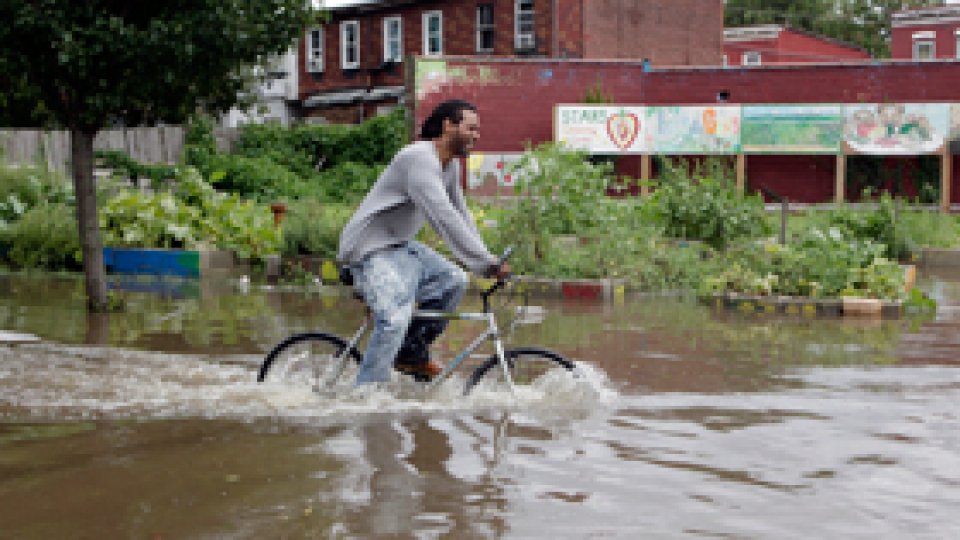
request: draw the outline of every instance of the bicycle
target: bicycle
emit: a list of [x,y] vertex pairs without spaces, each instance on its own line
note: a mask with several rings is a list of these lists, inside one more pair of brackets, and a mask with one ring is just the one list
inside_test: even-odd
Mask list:
[[[503,337],[511,335],[517,325],[526,321],[530,312],[523,292],[523,306],[515,306],[514,315],[505,332],[500,332],[494,311],[491,307],[491,297],[515,279],[499,279],[481,293],[483,308],[481,312],[449,312],[417,310],[413,318],[441,319],[451,321],[475,321],[487,323],[487,328],[455,356],[433,380],[411,375],[416,381],[426,383],[425,391],[430,392],[445,380],[478,349],[487,341],[493,342],[494,352],[481,363],[466,380],[464,391],[465,396],[497,367],[501,367],[504,379],[511,391],[516,395],[516,385],[533,383],[548,371],[558,367],[575,373],[576,364],[558,353],[541,347],[524,347],[504,348]],[[358,329],[349,339],[327,332],[308,332],[295,334],[278,343],[266,356],[259,369],[257,380],[262,383],[269,379],[300,386],[309,386],[315,391],[333,387],[351,364],[359,367],[363,357],[357,345],[372,326],[369,308],[363,322]],[[501,263],[510,256],[509,248],[501,258]],[[362,300],[356,293],[355,298]]]

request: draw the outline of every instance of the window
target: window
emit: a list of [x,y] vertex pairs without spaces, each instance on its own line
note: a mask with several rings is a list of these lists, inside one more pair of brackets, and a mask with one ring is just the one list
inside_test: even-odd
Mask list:
[[913,60],[930,60],[936,57],[935,43],[936,35],[935,31],[923,31],[919,32],[914,32],[912,36],[913,40]]
[[913,60],[929,60],[935,58],[935,45],[933,40],[915,40],[913,46]]
[[477,7],[477,18],[476,23],[477,33],[476,50],[480,53],[486,53],[493,52],[494,48],[494,27],[493,4],[479,4]]
[[750,51],[746,52],[742,55],[741,64],[747,66],[753,65],[757,66],[762,64],[762,60],[761,53],[756,51]]
[[431,11],[423,13],[423,53],[427,56],[443,54],[442,25],[442,12],[438,11]]
[[960,59],[960,29],[955,30],[955,42],[956,40],[955,47],[955,57],[959,59]]
[[359,56],[359,23],[356,21],[345,21],[341,23],[341,65],[343,69],[355,69],[359,68],[360,59]]
[[383,22],[384,62],[401,62],[403,54],[402,45],[402,19],[398,16],[384,18]]
[[516,0],[515,7],[515,45],[517,50],[529,50],[536,48],[535,36],[534,13],[534,0]]
[[306,39],[306,48],[305,53],[306,67],[306,71],[313,73],[323,72],[324,68],[324,49],[323,28],[316,28],[308,31]]

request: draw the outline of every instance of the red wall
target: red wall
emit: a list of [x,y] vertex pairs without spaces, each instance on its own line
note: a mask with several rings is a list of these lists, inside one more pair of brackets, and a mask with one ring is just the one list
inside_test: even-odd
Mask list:
[[891,57],[895,59],[912,59],[913,53],[913,36],[914,32],[931,31],[936,32],[935,45],[935,53],[937,58],[948,59],[958,58],[957,51],[957,39],[956,30],[960,28],[960,21],[948,23],[938,24],[930,24],[896,27],[891,30]]
[[745,41],[728,41],[724,43],[724,52],[727,56],[728,64],[732,66],[741,65],[743,52],[756,51],[761,53],[761,61],[763,65],[782,64],[844,62],[867,60],[871,58],[868,52],[852,46],[846,46],[835,41],[789,30],[784,28],[776,39],[768,39]]
[[[720,90],[729,91],[729,103],[824,103],[960,101],[960,62],[915,63],[911,62],[781,66],[754,68],[699,68],[644,71],[640,62],[566,61],[561,60],[485,61],[466,59],[448,59],[449,65],[464,68],[467,73],[479,73],[479,67],[494,71],[495,80],[481,81],[479,77],[451,82],[438,92],[426,95],[415,104],[415,117],[418,125],[432,108],[445,98],[456,97],[469,100],[477,104],[482,126],[477,152],[521,152],[526,141],[537,143],[553,140],[553,117],[555,104],[581,103],[588,90],[599,82],[615,103],[656,105],[716,103]],[[796,200],[807,202],[830,200],[833,196],[835,159],[831,156],[749,156],[748,161],[748,179],[753,188],[762,183]],[[953,201],[960,201],[960,191],[953,189]]]

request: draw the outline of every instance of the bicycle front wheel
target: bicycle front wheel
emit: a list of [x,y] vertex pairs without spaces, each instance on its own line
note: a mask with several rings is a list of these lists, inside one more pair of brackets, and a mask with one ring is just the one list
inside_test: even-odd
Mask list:
[[[560,369],[571,371],[575,368],[574,362],[550,350],[538,348],[525,347],[509,349],[504,352],[510,374],[515,385],[530,385],[551,370]],[[469,393],[483,378],[494,378],[503,376],[498,357],[494,354],[475,370],[467,382],[465,393]]]
[[258,374],[258,382],[280,383],[295,386],[317,389],[333,385],[345,372],[360,364],[362,357],[354,346],[347,350],[347,341],[338,336],[325,333],[303,333],[291,336],[280,343],[265,357]]

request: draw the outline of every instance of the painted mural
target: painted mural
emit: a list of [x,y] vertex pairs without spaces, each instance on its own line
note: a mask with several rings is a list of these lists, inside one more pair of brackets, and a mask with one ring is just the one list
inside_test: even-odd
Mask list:
[[844,106],[839,104],[813,104],[809,105],[745,105],[742,109],[742,121],[741,144],[743,153],[810,154],[835,154],[840,152],[844,125]]
[[960,141],[960,103],[891,103],[887,104],[833,104],[651,107],[633,106],[561,105],[556,109],[555,140],[564,142],[572,148],[595,154],[651,154],[680,155],[750,153],[755,154],[824,154],[917,155],[941,152],[948,141]]
[[939,103],[915,104],[886,103],[874,104],[846,105],[844,134],[847,150],[852,153],[880,155],[915,155],[935,153],[941,151],[949,134],[951,110],[950,104]]
[[621,106],[562,105],[557,107],[557,116],[555,126],[555,140],[564,142],[570,148],[597,154],[619,154],[642,153],[651,151],[645,144],[650,139],[646,135],[645,107]]
[[724,154],[740,152],[741,106],[667,106],[667,107],[646,107],[646,118],[648,125],[645,134],[647,138],[646,145],[654,154]]
[[524,155],[520,153],[472,153],[467,160],[467,186],[471,189],[477,189],[484,186],[494,186],[510,188],[516,184],[516,174],[510,170],[512,164],[518,161]]
[[479,85],[505,84],[510,82],[503,75],[493,67],[479,65],[475,66],[449,65],[447,61],[430,59],[421,59],[416,62],[415,71],[415,86],[417,101],[424,99],[427,95],[439,92],[450,85],[457,84],[461,85],[468,82]]

